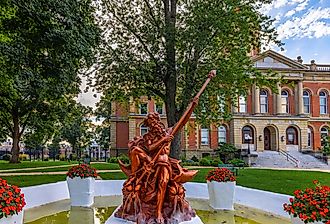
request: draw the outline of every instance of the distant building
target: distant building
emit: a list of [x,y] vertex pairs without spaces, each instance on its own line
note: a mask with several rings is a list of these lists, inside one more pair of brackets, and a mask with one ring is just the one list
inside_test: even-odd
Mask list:
[[[231,143],[241,149],[247,149],[260,151],[269,150],[283,150],[292,149],[301,151],[306,150],[318,151],[322,146],[322,139],[329,134],[330,108],[330,65],[320,65],[313,61],[309,64],[304,64],[300,57],[294,60],[270,50],[262,54],[253,57],[254,64],[262,73],[271,69],[281,75],[288,84],[277,84],[277,93],[272,92],[268,87],[262,87],[252,86],[247,96],[239,97],[237,105],[230,106],[234,117],[230,121],[219,126],[211,125],[207,127],[196,125],[193,116],[182,134],[182,147],[188,159],[195,155],[199,157],[210,154],[218,147],[219,143]],[[114,102],[112,106],[111,141],[112,156],[127,152],[127,141],[137,135],[142,135],[148,130],[141,124],[147,113],[157,111],[161,116],[162,121],[166,126],[166,121],[164,104],[155,102],[152,98],[143,97],[139,105],[131,104],[124,106]]]

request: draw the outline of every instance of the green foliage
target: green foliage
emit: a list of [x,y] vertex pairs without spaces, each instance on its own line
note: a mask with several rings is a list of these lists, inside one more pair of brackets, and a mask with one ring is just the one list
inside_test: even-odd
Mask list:
[[[55,1],[39,0],[24,1],[20,0],[5,0],[0,2],[0,80],[0,123],[5,125],[7,135],[11,135],[14,139],[19,141],[27,128],[34,134],[39,127],[40,120],[44,121],[59,120],[58,114],[64,114],[60,106],[62,102],[69,98],[73,98],[79,91],[80,80],[78,73],[91,66],[95,60],[95,55],[94,51],[99,42],[100,29],[94,24],[94,10],[91,0],[84,0],[80,1],[72,0]],[[13,147],[13,162],[17,162],[19,149],[17,143]],[[37,131],[41,136],[42,131]]]
[[199,162],[198,158],[194,155],[191,159],[192,160],[195,162]]
[[71,101],[66,110],[67,114],[66,118],[62,122],[62,127],[60,131],[61,133],[62,139],[66,140],[70,143],[74,153],[80,153],[82,149],[83,149],[90,145],[91,141],[92,141],[93,135],[90,129],[92,126],[90,119],[89,121],[89,116],[93,110],[78,103]]
[[3,155],[2,159],[6,161],[9,161],[11,159],[12,155],[10,154],[7,154]]
[[324,143],[322,144],[324,144],[322,148],[322,153],[327,154],[325,155],[330,155],[330,137],[328,136],[324,138],[323,141]]
[[[261,42],[265,43],[274,42],[281,45],[276,39],[277,35],[270,18],[260,13],[261,6],[266,3],[270,3],[270,0],[253,0],[249,1],[239,0],[235,1],[229,0],[222,1],[206,0],[201,1],[117,0],[105,0],[99,2],[98,6],[102,15],[97,19],[104,32],[102,37],[104,41],[99,53],[99,62],[95,72],[90,78],[90,83],[95,79],[95,88],[104,93],[107,100],[127,101],[131,98],[136,99],[144,95],[156,98],[166,103],[167,122],[169,126],[174,125],[182,114],[205,80],[208,73],[211,69],[216,69],[218,74],[209,84],[205,92],[200,99],[199,107],[195,111],[199,123],[219,123],[230,118],[229,104],[221,104],[226,106],[222,107],[220,102],[225,101],[235,103],[239,95],[246,95],[250,86],[255,83],[260,86],[274,84],[277,80],[268,78],[274,74],[263,75],[255,69],[248,54],[252,50],[260,47]],[[172,153],[179,150],[172,148]],[[178,144],[172,144],[178,148]],[[175,155],[178,159],[180,155]]]
[[202,158],[199,162],[199,165],[202,166],[210,166],[211,164],[211,163],[210,159],[205,157],[206,158]]
[[110,157],[109,159],[108,157],[108,162],[111,163],[118,163],[118,157]]
[[123,154],[119,156],[118,159],[120,160],[125,164],[129,164],[130,162],[129,157],[127,155]]
[[223,163],[219,158],[212,158],[214,159],[210,160],[210,165],[216,167],[220,164],[224,164]]
[[228,163],[234,165],[236,167],[244,166],[245,164],[244,160],[239,159],[235,158],[236,159],[229,160]]

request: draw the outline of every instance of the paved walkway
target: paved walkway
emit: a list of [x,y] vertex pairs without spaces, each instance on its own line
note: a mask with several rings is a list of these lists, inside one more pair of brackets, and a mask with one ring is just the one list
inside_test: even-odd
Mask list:
[[299,170],[304,170],[308,169],[309,170],[324,171],[329,172],[330,170],[330,166],[323,162],[312,156],[307,154],[303,154],[296,150],[289,150],[288,153],[298,160],[299,160],[299,168],[296,168],[294,164],[288,161],[287,161],[285,156],[280,154],[276,151],[275,151],[253,152],[258,154],[258,159],[257,157],[256,164],[252,167],[263,168],[286,169],[294,170],[298,169]]
[[[20,176],[25,175],[23,176],[28,175],[62,175],[67,173],[67,171],[59,171],[55,172],[35,172],[19,173],[0,173],[0,176]],[[122,172],[121,170],[97,170],[98,173],[104,173],[109,172],[111,173]]]

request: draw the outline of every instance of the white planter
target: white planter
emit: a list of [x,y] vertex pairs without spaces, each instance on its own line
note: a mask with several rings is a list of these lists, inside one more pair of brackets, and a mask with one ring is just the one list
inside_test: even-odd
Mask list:
[[89,207],[94,203],[95,179],[91,177],[85,178],[75,177],[72,179],[68,177],[67,176],[67,181],[69,192],[71,202],[71,206],[76,206]]
[[209,196],[209,203],[212,208],[217,209],[230,210],[234,210],[234,199],[236,182],[222,182],[210,181],[212,182],[207,181],[208,190]]
[[9,216],[10,217],[0,219],[0,224],[23,224],[23,215],[24,211],[19,212],[17,215]]
[[[291,220],[292,224],[305,224],[299,217],[295,217],[291,216]],[[313,222],[309,224],[324,224],[324,223],[320,221],[318,222]]]

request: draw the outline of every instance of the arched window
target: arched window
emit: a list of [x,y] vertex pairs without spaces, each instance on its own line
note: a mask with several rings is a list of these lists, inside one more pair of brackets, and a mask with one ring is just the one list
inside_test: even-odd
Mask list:
[[303,90],[303,101],[304,113],[309,114],[310,112],[310,96],[309,92],[305,90],[304,92]]
[[296,128],[292,127],[288,127],[290,128],[287,128],[286,133],[286,144],[289,145],[298,145],[298,137]]
[[327,94],[323,91],[321,91],[319,95],[320,99],[320,114],[326,114],[327,112]]
[[226,130],[225,126],[222,126],[218,127],[218,143],[224,143],[228,142],[226,140]]
[[326,127],[322,127],[321,130],[321,146],[324,146],[326,139],[329,134],[329,129]]
[[246,113],[247,109],[246,108],[246,97],[244,96],[240,96],[239,99],[239,112],[242,113]]
[[311,128],[309,126],[307,130],[308,134],[308,146],[309,148],[313,148],[313,132]]
[[289,113],[289,95],[287,91],[281,91],[281,104],[282,112],[285,113]]
[[268,94],[266,90],[261,90],[260,93],[260,112],[263,113],[268,113]]
[[140,135],[142,136],[148,132],[148,127],[143,124],[140,126]]
[[209,129],[206,127],[202,127],[201,130],[201,145],[209,145]]
[[253,129],[249,126],[244,126],[242,130],[242,143],[245,144],[253,144],[254,142],[254,136]]

